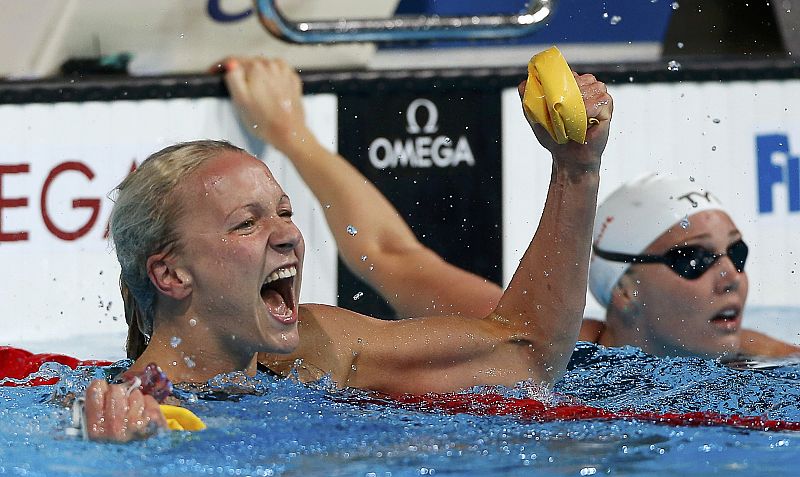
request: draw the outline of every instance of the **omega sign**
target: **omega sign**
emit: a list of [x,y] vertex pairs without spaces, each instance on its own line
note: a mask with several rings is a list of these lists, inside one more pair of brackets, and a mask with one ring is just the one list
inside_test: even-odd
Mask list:
[[[462,163],[466,163],[470,167],[475,165],[475,159],[466,136],[460,134],[454,146],[452,139],[445,135],[436,135],[439,129],[438,118],[438,109],[432,101],[424,98],[417,98],[410,103],[406,111],[407,133],[413,137],[391,139],[384,137],[374,138],[369,147],[369,161],[376,169],[399,168],[397,167],[426,168],[434,166],[442,168],[449,167],[455,167]],[[418,114],[420,109],[427,110],[427,118],[423,126],[420,126]]]

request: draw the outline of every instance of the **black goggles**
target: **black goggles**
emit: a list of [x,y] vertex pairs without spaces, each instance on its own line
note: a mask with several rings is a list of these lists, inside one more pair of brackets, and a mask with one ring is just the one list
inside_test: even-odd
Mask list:
[[728,246],[724,254],[717,254],[701,246],[691,245],[672,248],[662,255],[633,255],[604,251],[593,245],[593,251],[597,256],[610,261],[637,264],[644,264],[659,263],[668,265],[674,272],[684,278],[692,280],[699,278],[716,262],[723,256],[729,257],[738,272],[743,272],[748,253],[748,247],[743,240],[739,239]]

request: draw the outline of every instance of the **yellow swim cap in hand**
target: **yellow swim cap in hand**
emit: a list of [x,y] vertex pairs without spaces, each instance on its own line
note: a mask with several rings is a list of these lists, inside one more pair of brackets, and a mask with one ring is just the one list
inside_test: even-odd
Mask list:
[[162,413],[165,417],[167,422],[167,426],[170,430],[191,431],[198,431],[206,428],[205,424],[193,413],[189,410],[183,407],[161,404],[160,409]]
[[528,119],[542,125],[558,144],[565,144],[570,140],[583,144],[586,140],[587,116],[582,96],[576,81],[569,66],[558,49],[554,46],[533,56],[528,65],[528,77],[523,99],[523,107]]

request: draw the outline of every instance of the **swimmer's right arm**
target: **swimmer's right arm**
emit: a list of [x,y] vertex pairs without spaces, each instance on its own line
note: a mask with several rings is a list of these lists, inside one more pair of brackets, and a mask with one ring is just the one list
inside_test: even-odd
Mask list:
[[165,428],[167,424],[156,400],[151,396],[142,394],[138,388],[128,393],[129,386],[125,384],[109,384],[103,380],[94,380],[87,390],[85,406],[85,424],[89,440],[115,442],[127,442],[134,440],[147,438],[159,429]]
[[[240,109],[247,124],[259,125],[253,131],[288,157],[321,204],[341,255],[348,267],[382,294],[401,316],[417,316],[455,314],[471,317],[483,317],[494,309],[502,293],[498,285],[446,262],[437,254],[419,242],[413,232],[390,202],[349,161],[323,147],[307,127],[302,106],[302,85],[296,71],[280,60],[236,58],[227,60],[225,79],[233,99]],[[352,223],[360,232],[352,237],[346,230]]]

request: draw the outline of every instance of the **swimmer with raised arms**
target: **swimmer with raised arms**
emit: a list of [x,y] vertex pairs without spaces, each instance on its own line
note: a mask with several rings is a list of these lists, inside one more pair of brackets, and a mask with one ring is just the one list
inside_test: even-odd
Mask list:
[[[153,361],[175,382],[202,382],[222,372],[239,371],[254,375],[259,360],[275,372],[285,372],[298,357],[309,371],[329,374],[337,384],[394,393],[448,392],[478,385],[512,385],[521,381],[549,384],[563,374],[579,331],[584,304],[593,219],[599,181],[600,159],[608,138],[613,103],[604,86],[589,75],[578,77],[587,115],[598,122],[587,133],[586,143],[556,144],[540,126],[533,129],[540,143],[553,154],[552,179],[539,227],[510,284],[494,306],[479,318],[451,314],[387,322],[331,306],[298,304],[304,254],[303,237],[293,222],[290,200],[264,163],[226,142],[203,141],[172,146],[151,156],[121,184],[112,215],[111,232],[121,266],[129,329],[128,356],[137,359],[127,374],[139,373]],[[288,96],[273,96],[274,121],[288,123],[284,145],[298,155],[320,154],[324,151],[304,127],[298,76],[282,61],[254,60],[229,72],[232,93],[240,104],[265,104],[263,77]],[[121,441],[147,436],[150,429],[164,425],[149,398],[127,386],[94,381],[87,392],[86,417],[88,434],[91,439]]]

